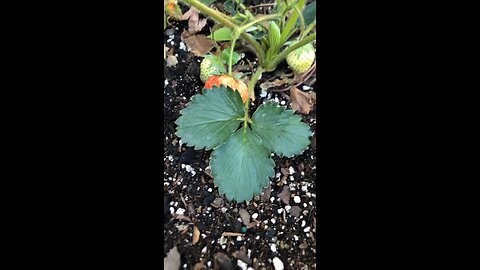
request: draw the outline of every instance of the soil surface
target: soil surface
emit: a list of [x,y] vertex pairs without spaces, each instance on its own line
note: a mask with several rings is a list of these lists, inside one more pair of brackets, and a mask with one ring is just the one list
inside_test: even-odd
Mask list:
[[[192,96],[200,93],[203,85],[199,78],[199,66],[201,59],[186,51],[180,37],[183,30],[188,27],[188,21],[174,22],[167,29],[164,41],[165,46],[173,48],[178,60],[178,65],[169,67],[164,63],[164,76],[165,80],[164,95],[164,164],[165,221],[164,226],[164,259],[171,248],[176,247],[181,255],[180,269],[275,269],[273,264],[280,260],[286,269],[316,269],[316,221],[316,183],[316,111],[315,106],[308,115],[302,115],[303,121],[309,124],[313,133],[310,147],[300,155],[290,158],[272,157],[275,162],[275,177],[270,178],[270,183],[261,196],[256,196],[250,202],[240,203],[229,202],[219,194],[209,173],[209,160],[211,151],[195,150],[180,144],[180,139],[175,134],[176,127],[174,123]],[[272,100],[290,108],[288,93],[268,92],[263,98],[259,95],[261,91],[258,86],[269,76],[265,73],[255,89],[256,97],[252,111],[265,101]],[[253,55],[246,53],[242,63],[256,63]],[[198,242],[192,243],[197,228],[199,233]],[[208,26],[201,32],[208,35]],[[279,68],[287,69],[286,64],[282,63]],[[224,232],[234,236],[221,236]],[[310,90],[315,91],[315,83]]]

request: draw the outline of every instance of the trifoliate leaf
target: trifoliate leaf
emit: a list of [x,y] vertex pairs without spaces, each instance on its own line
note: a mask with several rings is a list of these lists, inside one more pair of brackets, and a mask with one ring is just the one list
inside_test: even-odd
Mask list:
[[313,135],[308,125],[302,121],[300,116],[294,114],[294,111],[285,109],[272,102],[268,102],[260,106],[253,115],[252,118],[253,122],[252,129],[262,140],[262,144],[278,155],[290,157],[300,153],[308,147],[309,143],[309,137]]
[[217,148],[212,153],[212,158],[210,164],[212,175],[215,183],[218,187],[220,194],[224,194],[228,200],[233,200],[240,202],[247,200],[251,200],[255,194],[260,195],[263,188],[269,183],[269,177],[274,176],[274,163],[270,156],[271,152],[267,148],[263,146],[261,141],[256,134],[251,131],[248,127],[246,129],[242,127],[232,135],[228,141]]
[[187,146],[195,146],[195,149],[200,149],[204,147],[207,149],[213,148],[225,142],[239,126],[240,120],[244,115],[244,109],[242,99],[238,91],[234,91],[230,88],[222,85],[219,87],[213,86],[212,89],[204,89],[203,94],[198,94],[192,97],[192,100],[187,104],[186,108],[180,111],[181,115],[175,123],[178,125],[176,135],[180,137],[182,141],[187,143]]

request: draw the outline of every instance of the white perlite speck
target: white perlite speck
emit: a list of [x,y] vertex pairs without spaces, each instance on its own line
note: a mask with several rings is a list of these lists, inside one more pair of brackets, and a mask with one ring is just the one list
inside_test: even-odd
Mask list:
[[258,213],[254,213],[254,215],[253,213],[251,217],[254,219],[257,219],[258,215]]
[[185,168],[187,172],[191,172],[192,171],[192,167],[190,165],[186,165]]
[[212,192],[212,188],[208,188],[207,192],[208,190],[208,192]]
[[271,197],[270,200],[272,203],[274,202],[275,198],[273,197]]
[[286,102],[283,100],[279,103],[282,105],[285,105]]
[[289,173],[292,174],[296,171],[294,169],[291,165],[289,168]]
[[242,237],[241,236],[237,236],[236,240],[238,241],[242,241]]
[[270,220],[272,224],[276,224],[274,223],[276,222],[274,218],[273,218]]
[[169,210],[170,208],[170,212],[172,215],[176,212],[175,211],[174,207],[170,207]]
[[271,243],[270,248],[272,251],[273,252],[277,252],[276,244],[272,244]]
[[290,205],[286,205],[285,208],[286,212],[290,212],[288,211],[292,208],[291,207]]
[[186,50],[186,47],[184,43],[182,42],[180,42],[179,47],[179,49],[184,50]]
[[294,202],[296,203],[300,203],[301,201],[300,197],[298,196],[294,196]]
[[247,266],[248,266],[247,264],[240,260],[237,260],[237,265],[243,270],[247,270]]
[[167,86],[169,84],[167,79],[165,79],[164,86]]
[[284,265],[282,261],[277,257],[274,257],[273,260],[273,265],[275,269],[276,270],[282,270],[284,269]]
[[261,90],[260,97],[265,98],[267,96],[267,92],[265,90]]
[[311,89],[311,87],[306,85],[303,85],[302,88],[303,90],[307,90]]
[[304,220],[302,220],[301,228],[302,226],[303,228],[306,224],[306,221]]
[[183,215],[186,210],[182,208],[178,208],[175,213],[179,215]]
[[207,251],[207,246],[205,246],[202,250],[201,252],[204,253],[208,252]]
[[311,231],[310,230],[310,226],[308,226],[302,231],[307,232]]

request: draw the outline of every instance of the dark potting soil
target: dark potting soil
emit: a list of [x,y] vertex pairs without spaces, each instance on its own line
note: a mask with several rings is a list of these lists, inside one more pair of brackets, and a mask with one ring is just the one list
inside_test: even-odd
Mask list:
[[[257,196],[249,203],[236,203],[228,201],[218,193],[213,180],[209,175],[209,158],[212,151],[196,150],[180,144],[180,139],[174,134],[176,129],[175,121],[192,96],[200,93],[203,85],[199,78],[199,66],[201,58],[180,48],[180,34],[188,26],[186,22],[173,22],[167,29],[171,35],[165,35],[164,44],[173,49],[179,64],[168,68],[164,61],[164,76],[165,80],[164,95],[164,191],[165,195],[164,254],[165,258],[169,250],[176,246],[181,256],[181,269],[246,269],[250,267],[254,269],[275,269],[272,261],[280,259],[286,269],[316,269],[316,228],[315,224],[316,212],[316,152],[316,108],[312,110],[309,115],[301,115],[304,122],[309,124],[314,133],[309,148],[301,154],[292,158],[272,157],[275,162],[275,177],[270,178],[270,184],[261,196]],[[270,76],[264,73],[264,78],[257,84],[255,103],[252,107],[252,111],[265,101],[272,100],[290,108],[290,102],[280,93],[268,92],[267,97],[260,97],[258,85]],[[246,229],[240,214],[247,224],[255,225],[244,232],[244,236],[221,236],[224,232],[241,233]],[[279,196],[285,185],[291,195],[286,205]],[[200,235],[197,244],[192,244],[194,227],[198,228]],[[251,63],[256,62],[252,55],[245,54]],[[278,68],[287,68],[284,63]]]

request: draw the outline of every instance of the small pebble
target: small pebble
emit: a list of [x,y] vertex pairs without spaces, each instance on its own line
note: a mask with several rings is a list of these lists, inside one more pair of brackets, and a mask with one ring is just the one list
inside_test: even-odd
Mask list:
[[239,211],[239,215],[244,225],[249,225],[250,221],[250,214],[244,209],[240,209]]
[[284,269],[284,265],[282,261],[277,257],[274,257],[273,260],[274,269],[277,270],[282,270]]

